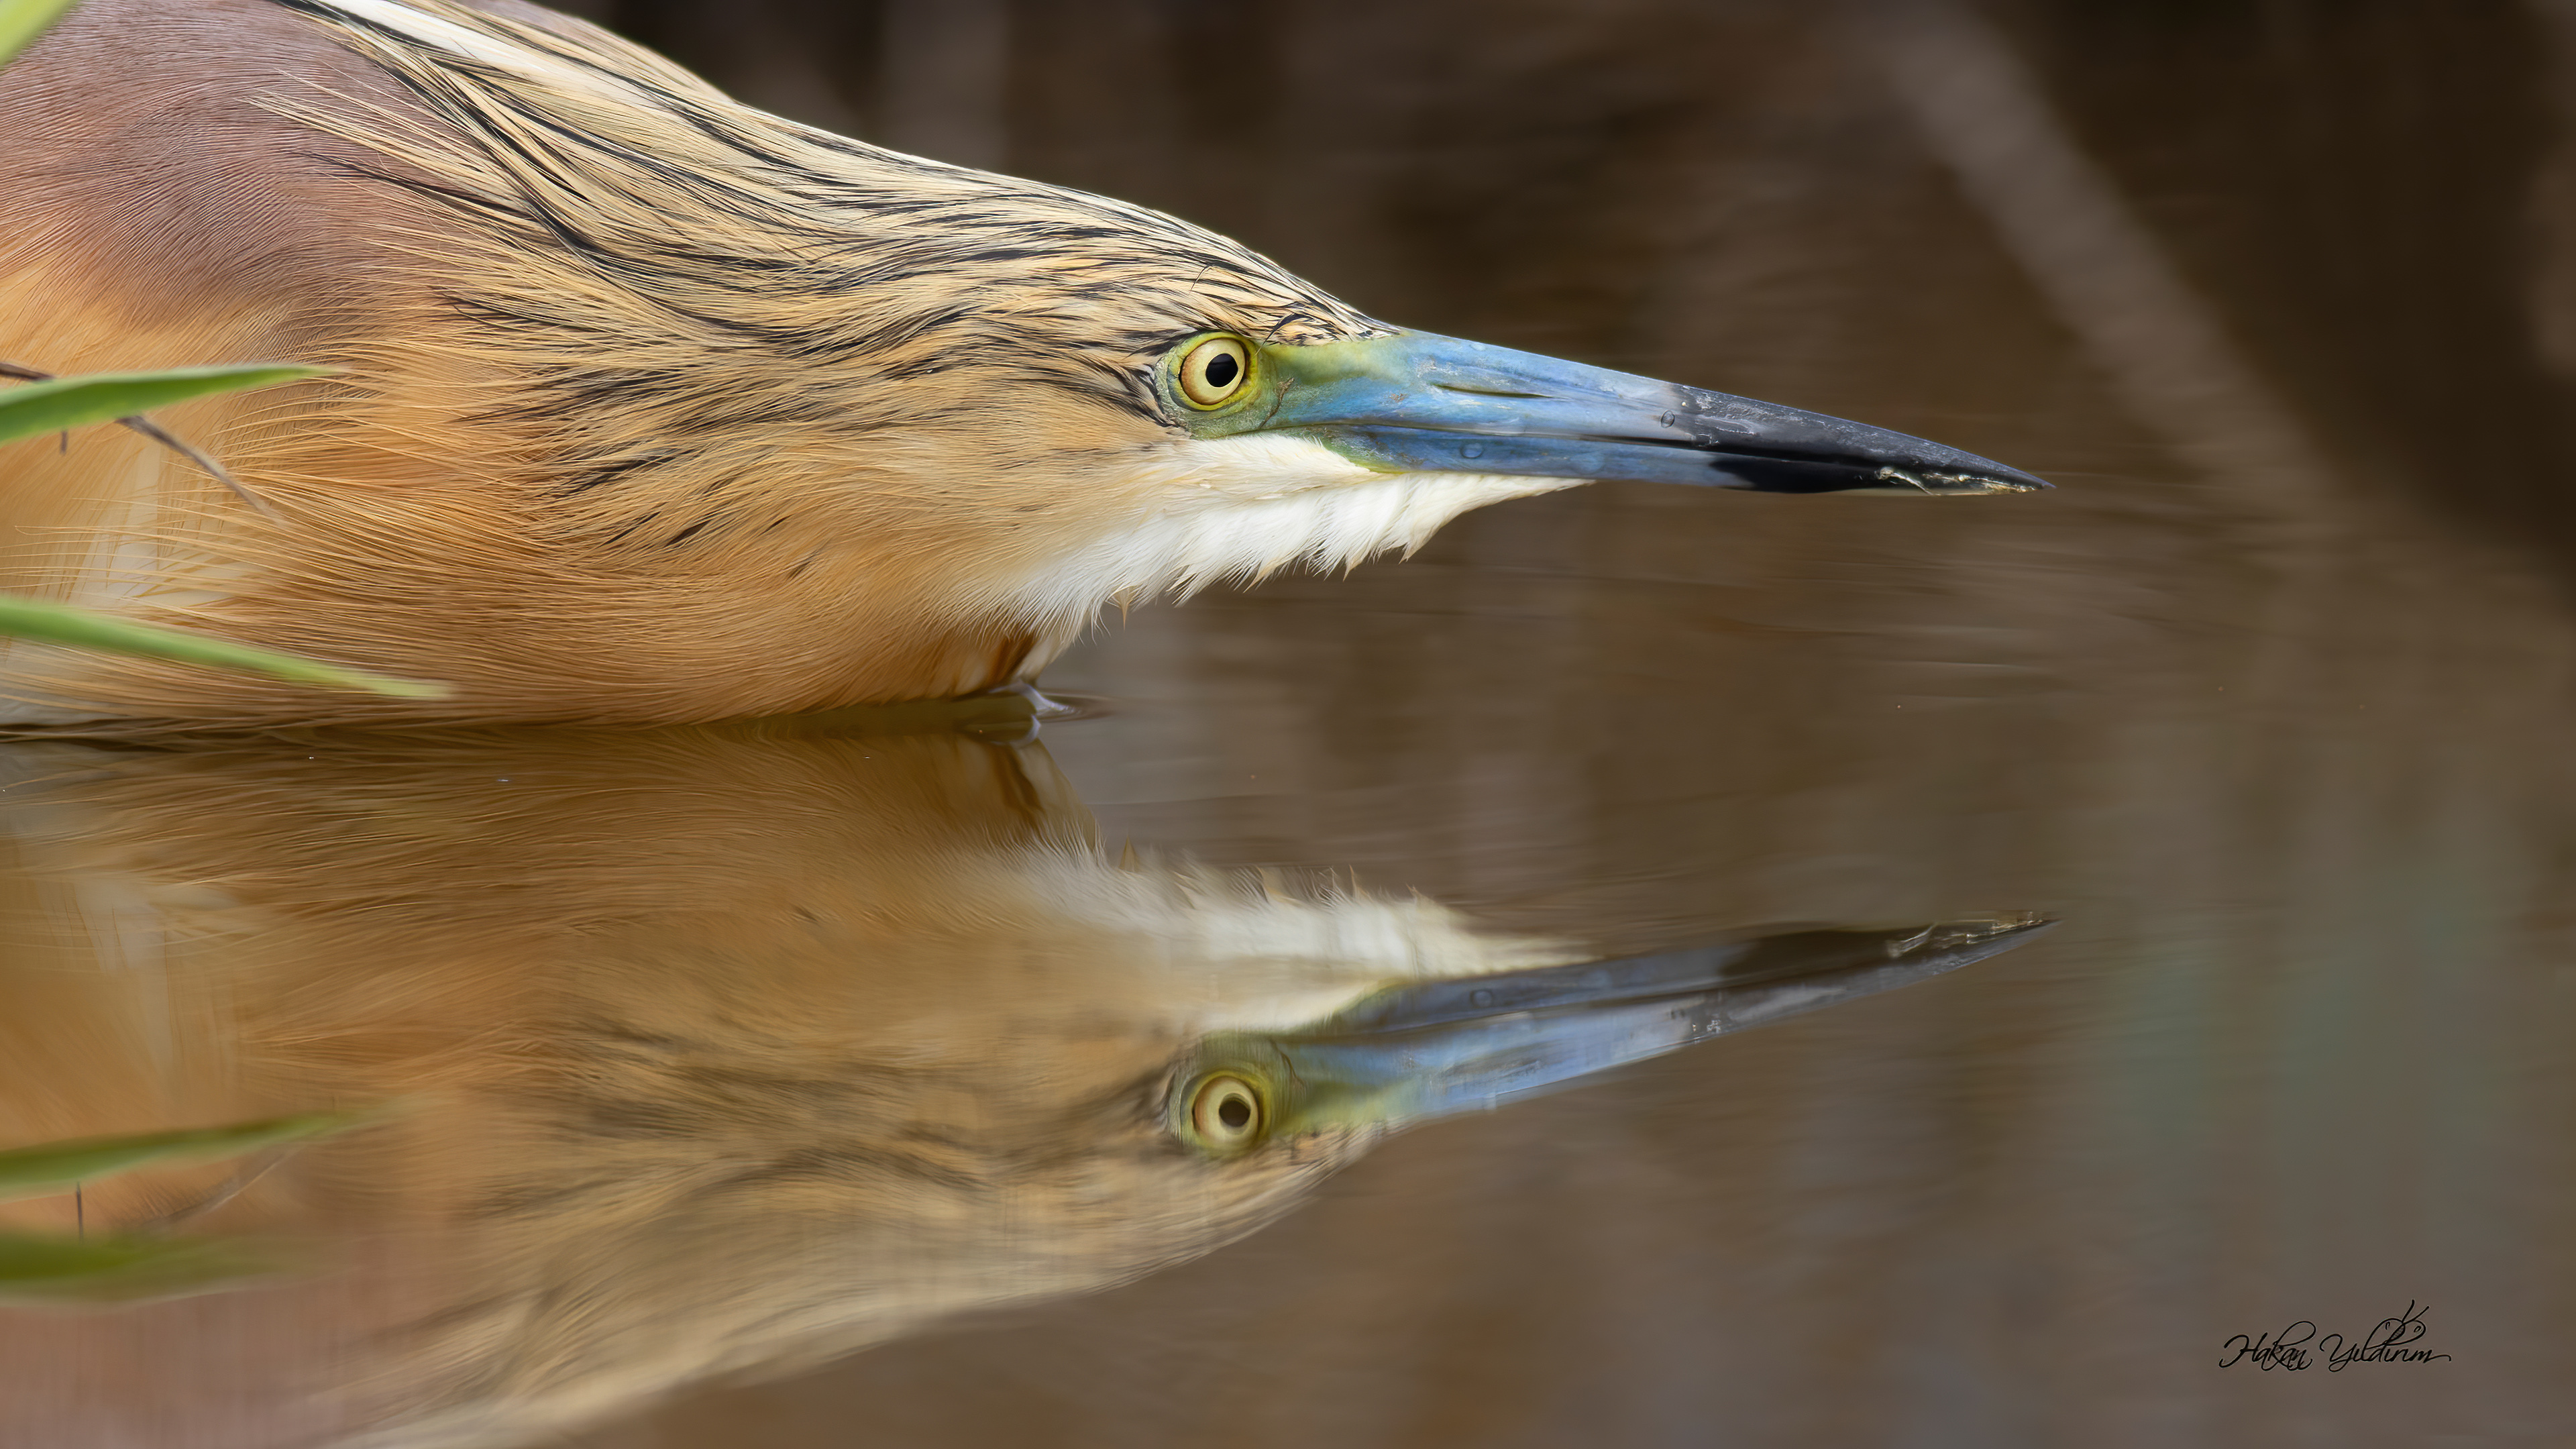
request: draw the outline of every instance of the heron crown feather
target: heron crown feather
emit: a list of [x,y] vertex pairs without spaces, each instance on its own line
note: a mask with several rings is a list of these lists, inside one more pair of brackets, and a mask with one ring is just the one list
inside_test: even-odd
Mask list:
[[[524,408],[549,412],[584,440],[554,463],[572,491],[670,463],[669,440],[723,436],[748,424],[821,423],[852,431],[925,426],[945,413],[921,390],[818,387],[818,373],[861,359],[871,380],[902,381],[963,369],[1056,388],[1166,420],[1149,373],[1163,349],[1192,332],[1223,331],[1294,344],[1376,335],[1387,330],[1236,242],[1147,207],[889,151],[740,106],[652,54],[588,27],[548,29],[440,0],[277,0],[320,21],[416,95],[427,118],[288,104],[296,119],[362,143],[402,164],[378,176],[449,207],[506,265],[479,271],[455,303],[489,324],[491,340],[525,362]],[[456,237],[440,235],[441,256],[453,260]]]

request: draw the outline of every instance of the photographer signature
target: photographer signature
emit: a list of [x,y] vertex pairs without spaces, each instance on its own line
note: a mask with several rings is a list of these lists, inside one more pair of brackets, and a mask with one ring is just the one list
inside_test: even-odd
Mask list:
[[2430,1308],[2410,1301],[2404,1315],[2383,1319],[2359,1342],[2348,1342],[2343,1334],[2329,1334],[2318,1340],[2316,1324],[2306,1319],[2293,1323],[2276,1333],[2252,1337],[2240,1334],[2228,1338],[2221,1348],[2230,1352],[2218,1365],[2223,1368],[2249,1361],[2262,1370],[2304,1371],[2324,1360],[2329,1372],[2339,1372],[2356,1363],[2428,1362],[2451,1359],[2451,1355],[2408,1346],[2425,1337],[2424,1315]]

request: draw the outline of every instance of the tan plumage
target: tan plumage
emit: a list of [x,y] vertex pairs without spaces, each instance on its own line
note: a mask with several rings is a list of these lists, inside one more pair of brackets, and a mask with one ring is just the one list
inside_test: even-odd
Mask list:
[[[1296,343],[1372,333],[1365,319],[1231,242],[1140,207],[883,152],[737,106],[661,60],[582,23],[515,5],[482,11],[438,1],[346,9],[249,1],[97,0],[0,79],[0,186],[14,217],[0,252],[0,357],[58,372],[281,356],[345,367],[345,377],[182,408],[170,418],[284,515],[272,524],[174,460],[106,429],[0,451],[0,499],[11,538],[0,583],[464,687],[446,714],[637,721],[731,715],[973,691],[1029,676],[1085,627],[1098,605],[1325,553],[1332,563],[1425,535],[1456,507],[1417,508],[1352,541],[1317,540],[1308,524],[1120,557],[1141,525],[1220,513],[1280,488],[1253,446],[1234,476],[1185,459],[1139,376],[1174,335],[1217,328]],[[221,719],[369,715],[418,709],[149,666],[67,659],[21,647],[8,687],[46,719],[102,712]],[[1525,478],[1471,497],[1562,486]]]

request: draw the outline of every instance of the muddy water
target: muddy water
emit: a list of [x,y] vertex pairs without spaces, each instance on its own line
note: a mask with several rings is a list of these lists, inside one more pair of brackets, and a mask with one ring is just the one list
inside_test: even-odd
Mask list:
[[[399,1090],[412,1117],[292,1156],[198,1221],[325,1244],[316,1273],[114,1314],[6,1311],[9,1443],[325,1444],[389,1425],[614,1449],[882,1445],[2412,1444],[2557,1439],[2576,1429],[2576,1292],[2563,1230],[2576,1184],[2576,753],[2576,630],[2564,584],[2565,194],[2548,7],[2002,7],[1994,30],[1945,9],[1635,4],[1372,12],[1326,5],[1257,32],[1148,5],[996,7],[1002,56],[1006,114],[891,116],[927,136],[1006,137],[1008,164],[1216,221],[1399,321],[1607,362],[1927,433],[2059,480],[2044,497],[1772,500],[1602,486],[1471,514],[1413,559],[1136,611],[1061,662],[1047,682],[1097,705],[1029,746],[698,732],[613,744],[553,735],[112,759],[24,751],[10,768],[11,1140],[222,1120]],[[2024,910],[2060,918],[2053,935],[1946,976],[1216,1190],[1143,1148],[1076,1182],[1050,1150],[1250,994],[1209,941],[1397,939],[1408,951],[1631,956],[1802,922],[1900,925]],[[80,1211],[138,1220],[206,1204],[234,1185],[221,1163],[95,1193]],[[698,62],[867,124],[873,90],[715,49]],[[915,1169],[855,1201],[774,1167],[816,1156]],[[2407,1318],[2415,1362],[2326,1363],[2323,1339]],[[1267,1001],[1358,979],[1268,946]],[[2264,1368],[2232,1347],[2308,1323],[2313,1369]],[[876,6],[831,79],[889,64]],[[623,19],[665,44],[684,26],[641,5]],[[750,1380],[659,1395],[713,1367]]]

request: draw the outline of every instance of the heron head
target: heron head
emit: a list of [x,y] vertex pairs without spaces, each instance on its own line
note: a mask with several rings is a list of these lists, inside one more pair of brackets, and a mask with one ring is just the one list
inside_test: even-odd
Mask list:
[[531,420],[553,527],[617,549],[769,552],[795,568],[860,558],[851,589],[907,578],[971,612],[1060,623],[1110,600],[1178,592],[1299,562],[1331,567],[1422,542],[1447,519],[1477,505],[1602,478],[1784,492],[1986,493],[2044,487],[2028,474],[1941,445],[1805,411],[1377,322],[1230,239],[1141,206],[885,151],[739,107],[656,57],[569,21],[553,28],[433,0],[297,0],[426,101],[434,123],[404,128],[316,105],[309,117],[391,156],[386,175],[451,213],[451,289],[482,323],[476,345],[514,376],[515,414]]

